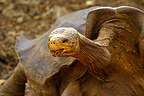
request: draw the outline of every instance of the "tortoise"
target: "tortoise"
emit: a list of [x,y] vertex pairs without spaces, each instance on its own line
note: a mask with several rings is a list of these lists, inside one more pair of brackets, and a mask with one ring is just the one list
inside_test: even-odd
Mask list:
[[[16,50],[19,56],[20,61],[16,68],[12,76],[1,86],[0,91],[0,96],[24,96],[25,83],[27,82],[34,91],[36,96],[85,96],[136,96],[143,96],[144,94],[142,69],[143,59],[143,39],[142,41],[143,33],[143,11],[139,9],[133,7],[123,6],[120,7],[93,7],[75,12],[64,16],[58,19],[52,28],[46,33],[38,38],[33,40],[29,40],[22,36],[18,38],[18,41],[16,46]],[[91,58],[87,58],[84,54],[83,56],[79,55],[81,48],[77,51],[79,54],[60,55],[65,49],[71,51],[70,47],[78,49],[74,46],[68,47],[69,43],[73,45],[79,45],[78,48],[80,47],[80,41],[79,37],[82,37],[86,43],[84,44],[90,44],[87,42],[91,42],[92,48],[86,51],[86,55],[90,55],[93,54]],[[56,41],[59,39],[58,43],[51,41],[54,34],[58,34],[59,31],[64,37],[69,36],[70,32],[68,30],[72,30],[72,36],[76,37],[72,39],[66,38],[57,37]],[[52,48],[52,44],[56,45],[61,43],[62,41],[65,46],[54,47],[54,51]],[[101,54],[95,56],[95,51]],[[91,64],[91,59],[93,64],[92,66],[88,66],[88,64]],[[71,40],[77,40],[71,43],[70,42]],[[129,82],[125,82],[125,80],[129,80]],[[83,37],[84,34],[87,38]],[[98,52],[95,48],[99,49]],[[65,32],[60,30],[66,30]],[[84,48],[89,45],[85,45]],[[99,67],[101,67],[99,71]],[[107,69],[106,71],[103,69]]]

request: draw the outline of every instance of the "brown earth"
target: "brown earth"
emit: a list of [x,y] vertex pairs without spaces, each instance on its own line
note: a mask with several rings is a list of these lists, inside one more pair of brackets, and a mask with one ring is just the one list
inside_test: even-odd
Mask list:
[[11,74],[13,69],[16,65],[18,62],[18,58],[15,51],[16,37],[20,35],[24,35],[29,38],[36,38],[47,31],[50,28],[57,18],[73,11],[74,11],[86,8],[93,6],[118,6],[122,5],[124,6],[126,5],[136,7],[142,9],[144,9],[144,0],[0,0],[0,79],[7,79],[10,75]]

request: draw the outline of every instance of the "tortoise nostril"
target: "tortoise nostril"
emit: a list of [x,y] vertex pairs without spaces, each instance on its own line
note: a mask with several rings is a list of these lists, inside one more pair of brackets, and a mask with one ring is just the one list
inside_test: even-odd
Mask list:
[[65,39],[61,42],[65,43],[68,42],[68,39]]

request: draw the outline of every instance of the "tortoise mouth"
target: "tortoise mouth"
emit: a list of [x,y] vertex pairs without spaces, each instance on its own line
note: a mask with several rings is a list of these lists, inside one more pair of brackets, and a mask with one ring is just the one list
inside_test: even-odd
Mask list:
[[63,48],[55,50],[50,50],[50,51],[53,56],[70,56],[74,53],[71,51],[67,51]]
[[58,55],[58,54],[63,52],[64,50],[64,48],[60,48],[62,49],[52,50],[50,50],[53,55]]

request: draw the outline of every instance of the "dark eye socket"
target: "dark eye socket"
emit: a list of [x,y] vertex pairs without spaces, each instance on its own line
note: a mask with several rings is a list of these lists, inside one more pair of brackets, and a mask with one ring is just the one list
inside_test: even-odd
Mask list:
[[65,43],[68,42],[68,39],[65,39],[61,42]]

